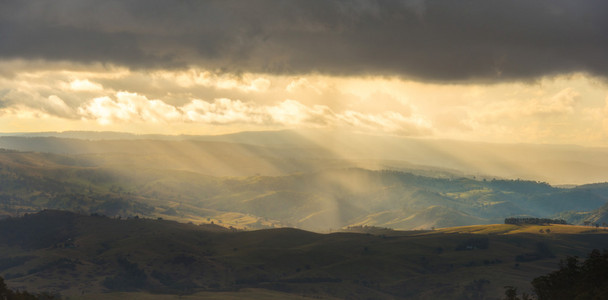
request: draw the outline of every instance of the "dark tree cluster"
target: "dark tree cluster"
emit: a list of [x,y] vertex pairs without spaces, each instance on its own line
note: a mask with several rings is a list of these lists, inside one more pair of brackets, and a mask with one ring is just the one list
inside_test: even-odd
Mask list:
[[530,195],[535,194],[552,193],[556,189],[547,183],[535,181],[529,181],[517,179],[518,180],[498,180],[494,179],[488,183],[489,186],[495,189],[512,191]]
[[608,299],[608,251],[604,249],[603,253],[596,249],[591,252],[586,260],[581,263],[577,257],[569,257],[560,263],[560,269],[546,275],[533,279],[532,284],[535,292],[539,300],[594,299]]
[[506,286],[505,295],[505,300],[529,300],[533,299],[540,300],[593,300],[608,299],[608,250],[604,250],[603,253],[595,248],[584,262],[580,262],[578,257],[567,257],[567,259],[561,261],[559,270],[550,273],[533,279],[532,284],[536,298],[524,293],[519,298],[516,287]]
[[529,217],[525,218],[519,218],[513,217],[511,218],[505,218],[504,223],[507,224],[513,224],[517,225],[528,224],[540,225],[553,224],[567,224],[566,220],[559,219],[537,218],[533,218]]

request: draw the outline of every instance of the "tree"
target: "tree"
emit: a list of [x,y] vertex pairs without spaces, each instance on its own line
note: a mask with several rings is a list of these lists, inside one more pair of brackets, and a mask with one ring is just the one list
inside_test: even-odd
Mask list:
[[546,275],[535,278],[532,283],[535,292],[539,300],[594,299],[608,299],[608,251],[601,252],[595,248],[583,263],[580,263],[577,257],[569,257],[560,263],[560,269]]
[[5,283],[3,278],[1,276],[0,278],[0,299],[8,299],[9,293],[13,291],[9,290]]
[[[602,254],[598,249],[593,249],[585,261],[581,263],[577,257],[570,256],[560,262],[560,269],[546,275],[535,278],[531,283],[537,300],[585,300],[608,299],[608,250],[604,250]],[[524,293],[521,298],[518,297],[516,288],[512,286],[505,286],[505,296],[504,300],[530,300],[534,298]]]

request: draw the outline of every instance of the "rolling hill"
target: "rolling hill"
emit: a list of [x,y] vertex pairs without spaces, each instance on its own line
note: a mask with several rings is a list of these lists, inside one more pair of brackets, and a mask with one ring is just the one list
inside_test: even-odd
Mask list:
[[252,231],[237,231],[211,224],[198,225],[143,218],[118,219],[95,215],[87,216],[61,211],[48,211],[0,221],[0,273],[12,288],[54,292],[76,299],[106,299],[128,295],[142,299],[155,299],[154,295],[191,294],[190,299],[216,296],[220,299],[247,295],[252,299],[315,297],[319,298],[382,299],[497,299],[503,292],[503,285],[513,285],[527,290],[530,279],[555,269],[559,260],[567,255],[585,255],[591,248],[608,248],[608,231],[580,226],[556,225],[481,225],[430,231],[385,231],[381,234],[339,232],[330,234],[320,234],[288,228]]
[[322,170],[273,176],[254,175],[237,177],[215,176],[153,164],[120,164],[113,154],[99,154],[96,160],[90,160],[88,156],[25,152],[7,150],[0,153],[0,212],[5,215],[17,215],[49,208],[124,217],[136,215],[202,223],[211,221],[238,228],[256,229],[288,226],[317,231],[324,231],[358,225],[367,225],[400,229],[422,229],[479,224],[501,223],[505,217],[520,216],[547,217],[561,216],[574,223],[595,222],[601,219],[596,211],[608,202],[608,191],[601,185],[583,186],[565,189],[553,187],[545,183],[519,180],[490,180],[451,176],[431,177],[409,172],[352,168],[327,168]]
[[[213,137],[181,137],[117,135],[113,133],[80,133],[0,137],[0,156],[0,274],[13,288],[56,292],[74,299],[101,299],[122,298],[156,299],[183,295],[190,299],[297,299],[308,297],[331,299],[497,299],[507,284],[527,289],[532,278],[554,270],[559,260],[569,255],[584,255],[594,248],[608,248],[608,237],[602,223],[608,222],[608,189],[605,183],[560,187],[537,181],[472,175],[452,162],[461,159],[464,145],[449,155],[431,146],[432,141],[400,141],[393,152],[382,150],[394,139],[376,137],[372,145],[364,145],[362,136],[341,137],[331,142],[349,147],[325,147],[316,136],[286,132],[245,133]],[[597,226],[550,225],[495,225],[515,216],[565,219],[571,223]],[[558,160],[581,149],[548,147],[556,151],[546,157]],[[476,151],[506,153],[507,146],[479,145]],[[423,165],[437,157],[435,164]],[[603,156],[601,149],[593,157]]]

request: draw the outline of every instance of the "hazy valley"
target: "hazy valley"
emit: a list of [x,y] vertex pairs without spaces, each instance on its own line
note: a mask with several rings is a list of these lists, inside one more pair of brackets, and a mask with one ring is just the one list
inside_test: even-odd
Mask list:
[[[280,146],[257,145],[220,141],[174,140],[168,138],[97,140],[49,137],[0,137],[0,146],[22,151],[6,150],[0,154],[2,189],[2,209],[5,215],[17,215],[47,208],[125,217],[138,216],[207,223],[214,222],[241,229],[256,229],[288,226],[321,232],[362,225],[403,229],[425,229],[454,226],[501,223],[505,217],[520,216],[562,218],[573,224],[608,222],[605,215],[608,198],[608,184],[599,184],[559,187],[536,181],[494,178],[486,174],[471,175],[463,170],[427,166],[386,156],[363,160],[349,159],[333,153],[331,148],[298,144],[299,140],[285,139],[286,132],[278,132],[276,138],[270,133],[250,133],[256,137],[261,134],[276,142],[284,138]],[[246,141],[247,133],[239,138]],[[30,152],[35,149],[47,152]]]
[[[11,286],[32,291],[52,291],[68,297],[102,299],[136,294],[105,294],[106,292],[138,293],[143,300],[188,293],[193,299],[250,297],[259,299],[310,297],[366,299],[497,299],[508,284],[528,290],[530,279],[555,269],[556,263],[567,255],[585,256],[590,249],[608,247],[604,228],[608,222],[608,183],[553,186],[545,182],[489,176],[474,169],[443,168],[437,165],[423,165],[416,160],[405,160],[417,156],[440,160],[455,159],[433,152],[403,153],[403,160],[383,152],[382,148],[365,148],[363,143],[353,144],[360,156],[333,152],[334,148],[295,138],[292,132],[247,133],[216,137],[122,136],[116,133],[49,133],[56,136],[0,136],[0,212],[5,220],[0,222],[0,273]],[[576,225],[501,225],[507,217],[557,218]],[[562,148],[548,154],[559,158]],[[561,163],[571,164],[572,156]]]

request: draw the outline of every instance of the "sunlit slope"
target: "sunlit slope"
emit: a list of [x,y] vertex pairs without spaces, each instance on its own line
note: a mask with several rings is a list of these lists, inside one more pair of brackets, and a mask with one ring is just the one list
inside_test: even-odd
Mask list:
[[471,224],[483,224],[488,222],[488,219],[473,216],[466,213],[442,206],[436,205],[412,213],[405,211],[385,211],[369,215],[364,219],[350,226],[372,226],[407,229],[427,229],[452,226],[456,224],[466,225]]
[[545,225],[535,225],[529,224],[523,225],[501,224],[492,224],[488,225],[482,225],[464,226],[444,228],[439,228],[431,233],[458,233],[465,234],[463,233],[482,234],[518,234],[522,233],[541,234],[547,233],[548,234],[576,234],[599,233],[606,233],[607,231],[606,227],[600,227],[576,225],[549,224]]
[[[51,208],[102,214],[110,216],[144,216],[195,222],[218,222],[238,228],[263,228],[289,226],[319,231],[324,231],[355,225],[369,225],[402,229],[422,229],[463,225],[501,223],[505,217],[524,215],[539,217],[565,216],[567,220],[582,223],[608,200],[606,189],[586,186],[568,189],[555,188],[543,183],[514,180],[477,180],[469,178],[445,177],[436,178],[395,171],[375,171],[353,168],[343,168],[278,176],[218,177],[188,171],[128,165],[124,166],[92,163],[87,157],[5,151],[0,153],[0,208],[4,214],[17,214]],[[111,159],[112,155],[100,155],[101,159]]]
[[85,216],[59,211],[46,211],[21,218],[0,221],[0,274],[6,278],[10,287],[60,292],[72,298],[84,294],[84,299],[99,299],[101,292],[129,292],[138,294],[108,295],[108,299],[122,295],[144,299],[156,299],[150,292],[176,294],[192,294],[189,298],[231,299],[249,291],[255,299],[272,299],[281,296],[288,298],[302,296],[362,299],[456,299],[466,297],[478,299],[495,299],[503,295],[503,285],[513,285],[525,288],[531,279],[555,269],[559,260],[568,255],[585,255],[592,248],[608,248],[608,231],[602,228],[567,226],[490,225],[449,228],[431,231],[387,232],[379,235],[348,233],[319,234],[288,228],[242,232],[237,232],[213,225],[202,226],[150,219],[114,219],[96,216]]

